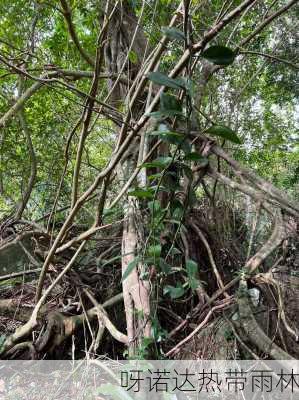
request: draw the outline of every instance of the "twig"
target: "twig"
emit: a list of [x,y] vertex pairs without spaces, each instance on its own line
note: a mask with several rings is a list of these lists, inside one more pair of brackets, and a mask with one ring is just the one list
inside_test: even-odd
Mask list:
[[299,66],[287,60],[279,58],[279,57],[272,55],[260,52],[254,51],[245,50],[241,49],[239,52],[239,54],[248,54],[257,55],[277,61],[285,64],[297,70],[299,69]]
[[216,306],[214,306],[208,313],[203,321],[198,325],[196,329],[195,329],[185,338],[181,341],[174,347],[166,353],[167,358],[168,357],[174,353],[176,353],[182,345],[186,344],[188,341],[204,327],[214,312],[220,309],[227,307],[231,303],[226,303]]
[[191,226],[195,231],[198,235],[203,243],[208,253],[209,259],[215,276],[218,284],[218,287],[223,290],[223,293],[226,298],[230,297],[225,291],[223,282],[216,265],[210,246],[205,237],[201,231],[197,226],[195,223],[191,222]]

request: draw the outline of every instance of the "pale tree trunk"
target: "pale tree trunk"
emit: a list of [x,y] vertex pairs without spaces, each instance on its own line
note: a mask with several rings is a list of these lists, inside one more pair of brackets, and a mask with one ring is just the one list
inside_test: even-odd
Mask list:
[[[146,50],[147,42],[144,34],[134,13],[126,1],[120,4],[110,24],[107,43],[105,47],[105,56],[106,68],[111,75],[122,75],[120,80],[111,79],[108,84],[109,94],[106,99],[111,105],[123,109],[125,105],[125,100],[132,82],[140,70]],[[133,356],[137,354],[139,347],[142,343],[142,337],[151,337],[150,310],[150,295],[149,282],[140,278],[143,266],[140,262],[123,282],[123,290],[129,346],[129,355]],[[143,235],[139,215],[139,201],[127,196],[124,206],[124,223],[122,243],[122,274],[125,273],[130,263],[134,261],[142,244]],[[125,183],[133,173],[138,159],[143,157],[138,157],[139,147],[135,141],[118,170],[119,180]],[[142,98],[132,113],[132,118],[140,112],[143,106]],[[127,85],[123,78],[128,80]]]

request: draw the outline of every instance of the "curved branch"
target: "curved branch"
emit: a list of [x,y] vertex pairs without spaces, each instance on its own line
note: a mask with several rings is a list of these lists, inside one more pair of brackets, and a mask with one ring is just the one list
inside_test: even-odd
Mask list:
[[84,240],[86,240],[97,232],[122,222],[125,220],[123,219],[106,225],[98,226],[94,226],[89,229],[81,234],[81,235],[72,239],[68,242],[58,248],[57,247],[56,254],[57,254],[62,252],[69,248],[75,244]]
[[239,53],[240,54],[248,54],[257,55],[277,61],[285,64],[297,70],[299,69],[299,66],[287,60],[279,58],[279,57],[264,53],[255,51],[244,50],[240,50]]
[[117,330],[117,329],[111,321],[108,316],[107,312],[105,311],[103,306],[97,303],[97,302],[91,294],[86,288],[84,291],[94,305],[96,314],[113,337],[120,342],[126,344],[128,344],[128,336]]
[[75,45],[82,57],[87,63],[93,67],[95,66],[95,62],[91,57],[84,49],[81,45],[77,36],[72,20],[71,10],[66,0],[60,0],[60,1],[62,8],[64,17],[67,24],[68,30],[71,37]]
[[44,85],[44,81],[37,81],[29,88],[23,93],[15,103],[0,119],[0,128],[3,128],[12,117],[16,115],[18,111],[20,111],[26,101],[37,91]]

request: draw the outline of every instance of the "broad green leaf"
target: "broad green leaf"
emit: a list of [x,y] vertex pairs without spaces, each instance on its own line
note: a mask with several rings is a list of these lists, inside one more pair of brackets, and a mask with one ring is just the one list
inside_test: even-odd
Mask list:
[[189,280],[189,285],[192,290],[196,290],[199,286],[200,288],[200,281],[197,279],[193,277],[189,277],[188,282]]
[[196,262],[191,259],[188,259],[186,262],[186,267],[187,273],[188,275],[193,277],[196,276],[196,275],[198,271],[198,266]]
[[173,112],[177,112],[179,116],[181,113],[182,115],[182,106],[181,101],[180,101],[173,95],[168,94],[166,93],[162,93],[160,96],[160,108],[161,112],[166,112],[164,113]]
[[136,267],[139,261],[139,257],[135,257],[134,260],[133,260],[128,264],[127,268],[122,276],[122,277],[121,281],[123,282],[132,272]]
[[174,220],[173,222],[178,224],[178,223],[180,224],[185,212],[184,208],[175,207],[172,211],[171,214]]
[[134,64],[137,64],[138,60],[138,57],[136,53],[132,50],[131,50],[128,55],[129,60]]
[[153,161],[142,164],[142,167],[148,167],[163,168],[167,167],[172,161],[172,157],[168,157],[164,156],[166,157],[159,157]]
[[176,28],[172,27],[173,28],[166,27],[162,27],[162,31],[166,37],[170,38],[168,39],[179,40],[184,41],[185,39],[185,34],[180,30]]
[[161,210],[161,206],[159,201],[157,200],[152,201],[148,202],[148,206],[152,213],[155,212],[157,212]]
[[154,194],[153,190],[148,189],[136,188],[135,189],[128,192],[129,197],[130,196],[133,196],[139,198],[152,198]]
[[230,128],[223,125],[214,125],[205,131],[207,132],[205,133],[209,133],[213,135],[218,136],[235,143],[238,144],[242,144],[242,142],[235,132],[230,129]]
[[211,46],[207,49],[201,54],[202,56],[214,64],[226,66],[224,65],[232,64],[236,56],[236,52],[235,52],[231,49],[227,47],[218,45],[214,45],[216,46]]
[[184,85],[181,79],[173,79],[162,73],[157,71],[158,72],[152,72],[147,75],[148,79],[152,81],[152,82],[161,86],[164,86],[175,89],[184,89]]
[[181,143],[185,140],[185,135],[181,133],[170,131],[154,131],[149,134],[152,136],[157,136],[163,141],[173,144],[177,144],[177,145]]
[[181,297],[184,295],[185,291],[184,287],[180,283],[175,287],[170,285],[166,285],[163,290],[163,294],[165,295],[169,294],[171,298],[172,299],[176,299]]
[[158,245],[153,245],[149,247],[148,252],[149,256],[152,257],[160,257],[161,252],[162,248],[160,244]]
[[163,174],[162,173],[162,172],[154,174],[153,174],[149,176],[148,175],[148,180],[151,181],[157,180],[161,178]]
[[187,271],[189,284],[191,289],[194,290],[200,285],[200,284],[197,278],[196,278],[198,274],[198,266],[196,262],[191,259],[188,259],[186,262],[186,269]]
[[193,153],[190,153],[185,156],[185,160],[190,161],[200,161],[201,163],[206,162],[208,163],[208,159],[199,154],[195,152],[191,152]]

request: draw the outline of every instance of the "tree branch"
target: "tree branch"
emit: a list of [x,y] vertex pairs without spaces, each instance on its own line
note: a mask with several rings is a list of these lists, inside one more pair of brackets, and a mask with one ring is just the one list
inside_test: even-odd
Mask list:
[[67,24],[68,30],[71,37],[74,43],[82,57],[87,63],[93,67],[95,66],[95,62],[91,57],[84,49],[81,45],[77,36],[72,20],[71,10],[66,0],[60,0],[60,1],[62,8],[64,17]]

